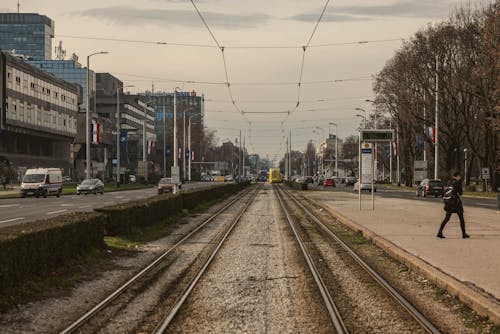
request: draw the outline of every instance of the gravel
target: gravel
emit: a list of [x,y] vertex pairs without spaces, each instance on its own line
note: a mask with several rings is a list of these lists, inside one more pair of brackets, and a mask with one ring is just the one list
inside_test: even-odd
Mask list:
[[233,231],[210,267],[202,278],[169,328],[169,332],[256,333],[332,333],[331,326],[309,273],[300,256],[288,228],[281,218],[279,206],[268,184],[260,194]]

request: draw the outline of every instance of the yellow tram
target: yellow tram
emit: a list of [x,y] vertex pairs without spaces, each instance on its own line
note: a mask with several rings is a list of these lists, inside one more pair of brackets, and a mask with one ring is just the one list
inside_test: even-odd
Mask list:
[[279,168],[270,168],[269,173],[269,182],[272,183],[281,183],[282,181],[280,170]]

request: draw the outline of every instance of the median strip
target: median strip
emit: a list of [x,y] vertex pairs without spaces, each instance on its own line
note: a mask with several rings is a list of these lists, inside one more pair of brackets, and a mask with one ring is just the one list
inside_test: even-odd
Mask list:
[[22,220],[26,218],[24,217],[16,217],[18,218],[14,218],[6,220],[0,221],[0,224],[5,223],[11,222],[13,221]]
[[62,209],[64,210],[59,210],[51,212],[47,212],[46,214],[48,215],[60,213],[67,211],[69,210],[66,209]]

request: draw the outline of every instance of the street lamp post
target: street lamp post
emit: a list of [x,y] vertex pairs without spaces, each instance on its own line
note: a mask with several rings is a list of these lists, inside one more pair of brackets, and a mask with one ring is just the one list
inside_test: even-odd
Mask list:
[[[362,108],[355,108],[355,110],[363,112],[363,116],[360,117],[363,117],[363,128],[367,129],[366,128],[366,110]],[[356,115],[357,116],[360,114]]]
[[338,176],[338,127],[336,123],[332,122],[330,122],[329,125],[334,125],[335,127],[335,176],[339,177]]
[[197,123],[192,123],[191,120],[194,117],[198,115],[193,115],[188,117],[188,150],[189,154],[188,169],[188,180],[191,181],[191,165],[192,157],[191,138],[191,125],[194,124],[199,124]]
[[93,53],[87,56],[87,73],[86,96],[86,178],[89,179],[90,177],[90,167],[91,169],[90,162],[90,86],[89,88],[90,80],[90,72],[89,67],[90,57],[95,55],[102,54],[107,54],[108,52],[102,51],[100,52]]
[[120,177],[120,162],[121,156],[120,158],[121,151],[120,153],[121,148],[120,135],[121,137],[120,130],[121,132],[120,117],[120,90],[121,90],[127,87],[134,87],[134,85],[125,85],[127,86],[118,87],[116,90],[117,101],[116,120],[116,135],[117,149],[116,147],[117,152],[116,157],[117,157],[116,168],[116,183],[117,187],[119,187],[121,178]]
[[[181,88],[175,87],[174,91],[173,102],[173,108],[174,130],[174,145],[173,149],[174,161],[174,169],[177,173],[178,171],[178,153],[177,132],[177,101],[176,97],[177,93],[177,90]],[[174,182],[173,189],[173,194],[176,194],[178,190],[177,182]]]

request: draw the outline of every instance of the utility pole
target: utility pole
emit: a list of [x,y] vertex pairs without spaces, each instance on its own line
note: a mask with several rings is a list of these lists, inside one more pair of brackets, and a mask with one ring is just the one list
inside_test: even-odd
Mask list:
[[246,176],[245,173],[246,175],[245,164],[245,151],[246,153],[245,144],[245,136],[243,136],[243,148],[242,159],[243,163],[242,161],[243,175],[243,179],[246,180]]
[[438,179],[439,177],[439,139],[438,141],[439,136],[439,132],[438,113],[439,109],[438,104],[439,88],[438,65],[438,55],[436,55],[435,60],[436,58],[436,63],[435,84],[436,88],[435,97],[435,148],[435,164],[434,179]]
[[[174,90],[173,103],[173,108],[174,136],[174,145],[173,149],[174,163],[174,168],[173,168],[176,173],[178,173],[178,153],[177,132],[177,99],[176,101],[177,90],[180,87],[176,87]],[[176,194],[178,190],[178,186],[176,182],[174,182],[173,189],[173,194]]]
[[241,128],[239,131],[239,153],[238,170],[238,182],[241,182],[241,163],[242,145],[241,138],[242,140],[241,133]]
[[166,110],[165,99],[163,102],[163,176],[165,179],[166,175]]
[[[425,123],[426,119],[426,93],[424,90],[424,94],[423,99],[424,99],[423,110],[423,117],[424,121],[423,122],[424,136],[426,136],[426,127]],[[426,154],[426,140],[424,140],[423,156],[423,160],[426,161],[427,161]]]

